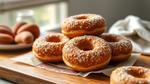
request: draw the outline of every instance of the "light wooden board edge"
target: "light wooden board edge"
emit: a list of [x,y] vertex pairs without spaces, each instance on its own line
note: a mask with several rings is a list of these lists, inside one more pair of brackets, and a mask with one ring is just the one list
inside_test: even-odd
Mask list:
[[[88,84],[109,84],[109,78],[101,77],[102,79],[99,80],[99,78],[93,79],[95,78],[85,78],[77,76],[70,75],[58,73],[49,71],[35,67],[30,66],[22,64],[16,64],[16,63],[9,60],[5,60],[0,62],[0,77],[5,78],[14,82],[16,82],[20,84],[20,83],[23,84],[50,84],[52,83],[63,84],[61,83],[66,84],[84,84],[86,82]],[[18,68],[18,69],[15,68],[19,67]]]

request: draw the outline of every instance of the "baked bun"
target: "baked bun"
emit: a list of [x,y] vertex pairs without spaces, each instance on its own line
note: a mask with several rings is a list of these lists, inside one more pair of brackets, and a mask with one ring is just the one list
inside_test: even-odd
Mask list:
[[15,42],[17,42],[19,44],[29,44],[33,42],[34,41],[34,37],[32,33],[27,31],[24,31],[20,33],[15,36]]
[[28,44],[33,43],[34,40],[39,37],[40,33],[39,27],[35,24],[28,23],[24,22],[19,22],[13,27],[13,31],[16,36],[15,37],[15,42],[19,44]]
[[14,34],[12,32],[10,28],[4,25],[0,25],[0,44],[10,44],[14,42],[14,38],[13,40]]

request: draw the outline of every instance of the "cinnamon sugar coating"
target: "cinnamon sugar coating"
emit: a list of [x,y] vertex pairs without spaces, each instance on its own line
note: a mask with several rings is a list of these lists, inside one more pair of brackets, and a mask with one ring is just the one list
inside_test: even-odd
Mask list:
[[[63,49],[63,56],[64,60],[65,60],[71,64],[74,65],[79,66],[85,68],[87,68],[88,70],[89,67],[105,63],[107,61],[109,61],[111,57],[111,50],[108,44],[102,39],[98,37],[94,36],[84,35],[86,36],[82,36],[78,37],[72,39],[66,43]],[[107,64],[103,64],[105,65]]]
[[[61,29],[62,33],[66,34],[67,36],[68,34],[72,35],[72,32],[73,34],[77,34],[79,35],[74,35],[76,38],[76,36],[89,35],[99,35],[105,31],[106,23],[103,17],[99,15],[93,14],[81,14],[77,15],[71,16],[65,19],[61,26]],[[95,34],[95,32],[95,30],[101,30],[98,32],[96,32],[97,33],[99,34]],[[77,33],[73,33],[74,32],[76,32],[77,31],[81,31]]]
[[111,83],[109,84],[150,84],[150,69],[144,67],[136,66],[126,66],[118,68],[117,69],[113,71],[111,75],[110,80]]
[[37,55],[42,57],[46,56],[50,56],[48,57],[53,56],[57,56],[57,55],[61,56],[62,52],[62,49],[64,45],[68,40],[69,42],[69,38],[68,38],[62,34],[60,33],[48,33],[48,34],[42,37],[40,37],[37,39],[35,41],[33,45],[33,51],[36,52]]
[[[126,38],[126,37],[119,35],[106,33],[102,33],[104,34],[100,35],[100,37],[107,41],[109,44],[112,50],[112,60],[118,61],[123,61],[123,59],[127,60],[131,55],[132,50],[132,46],[131,41]],[[117,59],[114,58],[118,56],[125,56],[123,57],[118,57],[119,59],[115,58]],[[120,60],[119,60],[120,58],[124,58]]]

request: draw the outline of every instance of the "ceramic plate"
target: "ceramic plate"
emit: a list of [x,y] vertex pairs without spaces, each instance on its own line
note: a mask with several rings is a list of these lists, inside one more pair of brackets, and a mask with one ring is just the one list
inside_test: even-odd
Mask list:
[[31,48],[33,43],[29,44],[18,44],[6,45],[0,45],[0,50],[15,50],[22,49]]

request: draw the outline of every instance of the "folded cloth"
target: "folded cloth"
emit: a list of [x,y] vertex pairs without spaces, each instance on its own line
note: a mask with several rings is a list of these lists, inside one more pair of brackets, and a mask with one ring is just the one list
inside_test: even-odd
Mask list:
[[145,53],[150,55],[150,22],[148,21],[143,20],[140,18],[136,16],[131,15],[127,16],[124,20],[120,20],[113,24],[110,28],[109,33],[120,34],[118,35],[123,35],[130,39],[133,45],[133,52],[140,52]]

